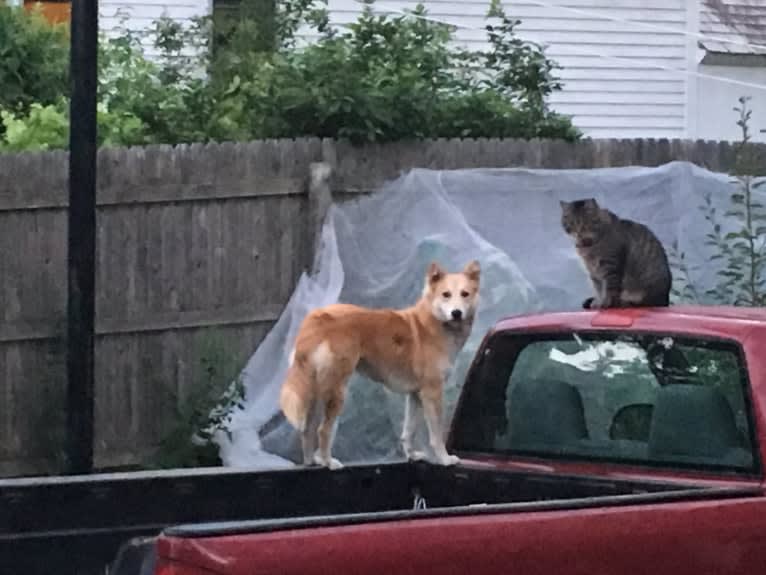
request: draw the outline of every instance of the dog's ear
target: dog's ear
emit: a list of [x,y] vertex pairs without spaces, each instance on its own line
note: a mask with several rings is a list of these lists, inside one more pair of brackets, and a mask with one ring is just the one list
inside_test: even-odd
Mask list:
[[464,266],[463,272],[470,280],[475,281],[479,281],[481,271],[479,262],[477,260],[473,260]]
[[427,278],[430,283],[434,283],[442,279],[446,275],[446,271],[436,262],[432,262],[429,266],[427,274]]

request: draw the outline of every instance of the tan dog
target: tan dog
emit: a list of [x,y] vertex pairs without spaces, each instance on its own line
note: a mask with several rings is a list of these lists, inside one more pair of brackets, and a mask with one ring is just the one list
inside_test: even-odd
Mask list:
[[450,466],[459,460],[446,452],[441,423],[443,386],[455,358],[470,334],[477,305],[480,275],[480,264],[473,260],[459,273],[448,273],[435,262],[429,266],[422,296],[415,305],[402,310],[370,309],[348,304],[334,304],[308,313],[299,329],[286,378],[281,389],[280,406],[287,419],[302,435],[303,461],[306,466],[313,462],[334,469],[343,465],[330,455],[336,422],[343,407],[348,380],[355,370],[397,392],[406,394],[405,418],[401,438],[403,449],[408,459],[424,459],[425,453],[413,449],[412,442],[417,423],[415,417],[418,412],[423,412],[429,433],[429,441],[439,463]]

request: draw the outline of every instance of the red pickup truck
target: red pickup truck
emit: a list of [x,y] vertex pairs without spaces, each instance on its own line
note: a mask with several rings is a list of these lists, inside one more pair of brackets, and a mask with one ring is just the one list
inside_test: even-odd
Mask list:
[[[486,335],[471,365],[452,419],[448,448],[462,459],[456,467],[409,463],[351,466],[334,472],[322,469],[277,471],[253,475],[268,479],[263,501],[261,514],[248,520],[183,524],[167,528],[144,544],[144,572],[159,575],[451,574],[598,575],[753,575],[766,573],[766,498],[763,491],[763,468],[766,440],[766,310],[718,307],[672,307],[529,315],[501,320]],[[112,573],[121,575],[130,572],[117,560]]]

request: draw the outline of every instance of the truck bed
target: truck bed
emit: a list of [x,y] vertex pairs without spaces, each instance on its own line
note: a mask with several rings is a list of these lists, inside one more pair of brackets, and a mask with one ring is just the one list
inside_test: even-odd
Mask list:
[[347,467],[333,472],[315,467],[263,472],[229,469],[149,472],[0,481],[0,573],[50,573],[50,565],[57,565],[57,573],[103,573],[103,566],[114,558],[121,543],[133,537],[157,535],[164,529],[178,536],[199,536],[216,532],[279,530],[304,525],[381,521],[413,514],[476,513],[484,503],[488,512],[511,505],[554,505],[566,507],[597,506],[633,498],[723,497],[731,492],[690,485],[492,470],[488,468],[447,467],[405,462]]
[[[581,476],[522,472],[473,467],[444,467],[421,463],[396,463],[347,467],[341,470],[305,469],[255,474],[248,493],[230,494],[228,501],[240,510],[236,518],[221,520],[209,515],[202,521],[177,521],[162,531],[166,537],[176,539],[214,538],[231,535],[265,533],[286,530],[478,514],[490,514],[550,509],[577,509],[669,501],[752,496],[757,491],[750,488],[712,488],[689,484],[618,480]],[[249,515],[243,511],[242,503],[252,510]]]
[[112,575],[153,575],[153,565],[162,573],[248,575],[255,573],[280,573],[284,575],[322,575],[329,572],[357,575],[380,573],[462,575],[466,573],[502,574],[511,571],[533,575],[643,573],[725,575],[756,574],[765,557],[758,528],[764,502],[758,487],[683,488],[569,499],[540,500],[341,515],[189,525],[166,529],[153,545],[145,547],[145,568]]
[[[211,522],[195,523],[172,526],[163,531],[169,537],[210,537],[243,533],[261,533],[298,528],[368,523],[418,518],[455,516],[483,513],[506,513],[514,511],[558,510],[691,500],[720,499],[751,496],[761,492],[755,487],[706,487],[690,484],[609,480],[585,476],[569,476],[477,469],[437,467],[418,464],[411,469],[406,483],[399,484],[393,493],[389,484],[385,490],[380,489],[381,476],[374,478],[357,475],[358,468],[347,468],[352,478],[344,498],[332,505],[324,492],[312,489],[308,501],[302,500],[299,514],[287,516],[272,516],[244,521]],[[401,471],[386,465],[389,469],[374,468],[373,473],[381,471]],[[378,496],[396,496],[387,501]],[[314,509],[315,513],[306,513],[305,509]]]
[[288,529],[329,525],[343,525],[427,517],[452,516],[479,513],[506,513],[513,510],[572,509],[653,502],[748,496],[761,492],[754,487],[718,488],[689,484],[604,479],[595,477],[460,467],[446,467],[418,463],[357,467],[348,467],[340,471],[315,470],[327,476],[331,484],[307,491],[290,490],[298,485],[284,485],[280,490],[281,503],[273,502],[273,510],[248,521],[208,522],[172,526],[164,530],[165,535],[176,537],[202,537],[239,533],[260,533]]

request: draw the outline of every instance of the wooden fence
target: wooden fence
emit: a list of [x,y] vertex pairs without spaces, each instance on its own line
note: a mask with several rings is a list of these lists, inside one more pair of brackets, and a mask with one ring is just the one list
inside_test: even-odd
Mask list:
[[[322,204],[312,205],[307,186],[310,164],[321,161],[333,167],[332,189],[336,198],[371,190],[412,167],[443,169],[520,166],[555,168],[586,168],[631,165],[659,165],[672,160],[688,160],[715,171],[728,171],[734,163],[734,148],[726,143],[678,141],[612,140],[577,142],[488,140],[441,140],[355,148],[345,143],[314,139],[229,144],[101,150],[98,159],[98,191],[96,287],[96,463],[103,468],[144,462],[172,420],[175,397],[182,396],[195,376],[198,335],[211,327],[220,330],[245,358],[250,355],[273,324],[311,257],[316,222],[321,216]],[[67,154],[55,152],[0,156],[0,476],[57,472],[64,421],[66,268]]]

